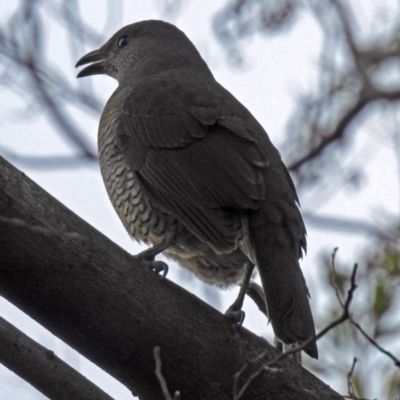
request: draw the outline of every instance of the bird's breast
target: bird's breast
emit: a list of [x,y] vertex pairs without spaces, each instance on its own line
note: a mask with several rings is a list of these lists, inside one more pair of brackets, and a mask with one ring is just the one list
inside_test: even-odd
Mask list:
[[123,152],[117,144],[118,126],[116,115],[106,109],[107,115],[102,117],[99,129],[98,144],[100,168],[106,189],[111,202],[128,233],[135,239],[152,245],[157,244],[177,235],[183,228],[175,217],[160,210],[155,207],[142,189],[134,173],[131,169]]

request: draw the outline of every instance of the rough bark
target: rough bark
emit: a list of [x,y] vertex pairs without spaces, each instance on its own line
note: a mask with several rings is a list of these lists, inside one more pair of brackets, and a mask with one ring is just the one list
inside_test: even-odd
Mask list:
[[0,316],[0,362],[24,379],[50,399],[67,400],[75,399],[84,400],[113,400],[110,396],[103,391],[70,366],[57,357],[54,353],[33,340],[2,318]]
[[[77,216],[6,161],[0,157],[0,294],[10,301],[72,347],[116,378],[142,399],[164,399],[156,376],[153,350],[158,345],[161,349],[162,371],[171,393],[180,390],[182,399],[232,399],[235,374],[247,363],[262,352],[266,352],[266,360],[276,356],[277,351],[263,339],[242,328],[237,332],[218,311],[167,279],[162,281],[123,250]],[[341,397],[313,375],[286,358],[280,362],[276,371],[267,370],[253,381],[241,399],[317,399],[321,400]],[[254,364],[240,377],[239,388],[260,365]]]

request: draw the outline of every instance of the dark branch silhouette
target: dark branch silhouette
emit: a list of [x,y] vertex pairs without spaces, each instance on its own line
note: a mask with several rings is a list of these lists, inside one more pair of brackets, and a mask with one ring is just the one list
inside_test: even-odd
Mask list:
[[0,316],[0,362],[8,368],[20,376],[42,393],[51,399],[64,400],[69,400],[73,398],[78,398],[81,400],[112,400],[111,397],[59,358],[51,351],[42,346],[33,340],[2,318]]

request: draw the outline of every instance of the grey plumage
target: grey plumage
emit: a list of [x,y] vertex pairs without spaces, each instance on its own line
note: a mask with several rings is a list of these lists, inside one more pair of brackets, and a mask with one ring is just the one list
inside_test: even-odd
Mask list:
[[[121,29],[101,48],[83,57],[77,65],[97,61],[82,70],[78,76],[105,73],[119,80],[119,86],[109,100],[100,119],[98,144],[101,170],[109,196],[126,229],[133,238],[151,245],[174,241],[163,253],[190,270],[205,282],[223,287],[241,283],[248,260],[257,265],[265,294],[268,313],[276,335],[285,343],[301,343],[314,334],[314,326],[308,300],[308,292],[298,261],[306,247],[305,229],[297,204],[297,195],[292,181],[278,153],[261,126],[246,108],[218,83],[196,49],[186,36],[173,25],[160,21],[143,21]],[[317,346],[313,342],[304,350],[313,357],[317,357]]]

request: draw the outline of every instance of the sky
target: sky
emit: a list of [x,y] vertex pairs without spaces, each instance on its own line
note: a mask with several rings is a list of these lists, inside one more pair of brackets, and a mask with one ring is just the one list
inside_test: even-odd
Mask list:
[[[322,40],[320,28],[311,17],[303,17],[288,34],[270,37],[255,37],[244,47],[245,65],[239,69],[231,65],[220,43],[215,40],[212,31],[212,18],[222,2],[185,2],[179,16],[169,19],[189,36],[206,60],[218,81],[236,96],[248,108],[264,127],[277,147],[282,145],[287,122],[296,104],[296,95],[313,86]],[[395,180],[397,166],[394,153],[376,128],[379,121],[365,126],[363,137],[357,141],[357,152],[365,154],[368,182],[361,196],[346,189],[324,195],[324,191],[300,198],[304,212],[308,212],[307,203],[320,197],[318,210],[321,214],[348,217],[378,216],[381,211],[399,213],[399,183]],[[21,163],[13,163],[21,170],[60,201],[119,245],[133,254],[140,250],[140,246],[130,240],[109,202],[97,165],[54,170],[33,168]],[[0,94],[0,112],[3,117],[0,127],[0,155],[2,147],[23,155],[43,155],[66,154],[70,151],[63,138],[51,133],[54,128],[43,115],[20,122],[19,117],[23,104],[17,95],[3,90]],[[56,338],[5,300],[0,298],[0,315],[69,363],[117,400],[130,398],[131,394],[126,388]],[[79,58],[94,48],[82,48],[74,60],[66,45],[66,33],[49,20],[48,53],[52,63],[58,66],[61,74],[76,85],[92,85],[104,105],[118,83],[108,77],[98,76],[77,80],[74,65]],[[366,239],[340,233],[323,231],[308,226],[309,253],[301,265],[308,282],[318,282],[321,251],[337,247],[341,248],[337,259],[351,264],[357,260],[357,253]],[[107,38],[124,25],[144,19],[160,19],[161,1],[125,0],[121,9],[115,10],[115,23],[108,24],[103,33]],[[190,290],[204,299],[216,298],[215,306],[223,312],[236,297],[237,291],[221,292],[194,281],[177,266],[172,266],[168,278],[184,286],[190,284]],[[0,400],[37,400],[46,398],[0,364]],[[106,1],[84,1],[81,11],[93,28],[104,27],[108,10]],[[260,321],[260,314],[248,300],[245,305],[246,319],[244,325],[257,334],[272,338],[270,328]],[[71,106],[67,111],[72,114],[94,149],[96,148],[98,118],[80,118],[80,111]],[[3,17],[19,3],[15,0],[6,2]],[[337,390],[344,390],[343,382],[328,382]],[[312,307],[322,307],[312,301]],[[371,144],[375,151],[370,153]]]

